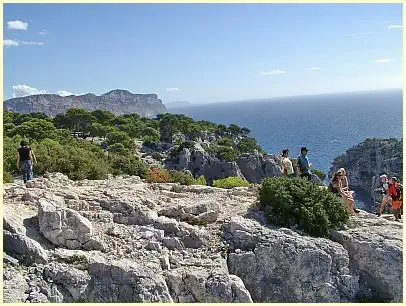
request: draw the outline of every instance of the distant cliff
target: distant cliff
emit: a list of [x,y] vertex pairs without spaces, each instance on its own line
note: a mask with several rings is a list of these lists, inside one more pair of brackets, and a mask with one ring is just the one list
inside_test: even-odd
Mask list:
[[100,96],[97,96],[91,93],[78,96],[73,95],[64,97],[54,94],[46,94],[34,95],[25,97],[15,98],[4,101],[4,111],[12,111],[21,113],[42,112],[50,116],[54,116],[59,113],[63,113],[68,109],[74,107],[83,108],[89,111],[100,109],[110,111],[116,114],[136,113],[144,117],[151,117],[166,112],[166,108],[156,94],[134,94],[125,90],[113,90]]
[[403,145],[403,139],[399,140],[395,139],[368,139],[363,142],[347,150],[345,154],[339,156],[334,159],[332,168],[330,170],[330,176],[338,169],[342,167],[348,169],[348,176],[350,184],[353,188],[356,188],[371,192],[375,184],[375,178],[384,173],[390,177],[395,175],[400,181],[403,177],[403,153],[402,149]]

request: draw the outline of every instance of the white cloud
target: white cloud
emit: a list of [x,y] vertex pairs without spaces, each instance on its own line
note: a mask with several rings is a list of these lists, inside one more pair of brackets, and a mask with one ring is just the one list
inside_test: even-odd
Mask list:
[[403,28],[403,26],[401,25],[390,25],[389,24],[388,29],[394,29]]
[[275,70],[266,71],[268,72],[263,71],[262,70],[261,75],[273,75],[284,74],[287,72],[285,71],[277,69],[273,69]]
[[73,95],[74,94],[65,90],[59,90],[61,91],[57,91],[57,94],[64,97],[65,96]]
[[17,30],[27,30],[28,28],[28,24],[29,23],[18,20],[14,20],[16,21],[9,21],[8,24],[8,29]]
[[41,46],[45,44],[42,42],[27,41],[23,41],[11,39],[5,39],[7,40],[3,40],[3,46],[6,47],[17,47],[21,45],[30,45]]
[[20,44],[25,45],[34,45],[41,46],[45,44],[42,42],[26,41],[19,41]]
[[31,95],[44,94],[46,93],[46,90],[42,90],[38,89],[25,85],[15,85],[13,86],[12,87],[13,91],[12,96],[14,98],[27,96]]
[[377,58],[376,63],[387,63],[392,61],[393,60],[388,58],[384,58],[382,59],[378,59]]
[[172,87],[174,88],[166,88],[166,92],[167,91],[171,92],[180,91],[180,89],[176,87]]
[[318,67],[311,67],[310,70],[316,71],[321,69]]
[[38,33],[38,34],[43,35],[47,35],[48,33],[48,31],[44,29],[39,32]]
[[3,40],[3,46],[6,47],[17,47],[21,44],[18,41],[10,39],[7,39]]

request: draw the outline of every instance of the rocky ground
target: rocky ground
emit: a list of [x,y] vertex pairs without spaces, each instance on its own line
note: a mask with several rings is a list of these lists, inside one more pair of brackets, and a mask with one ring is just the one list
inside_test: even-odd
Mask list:
[[353,218],[348,229],[331,231],[331,239],[313,238],[290,229],[270,226],[256,206],[257,189],[237,188],[229,190],[203,186],[182,186],[175,184],[149,184],[136,177],[119,177],[101,181],[72,181],[62,174],[51,174],[34,180],[25,185],[7,183],[4,187],[4,262],[3,280],[4,302],[268,302],[343,302],[364,299],[402,301],[402,240],[403,224],[361,212],[357,218]]

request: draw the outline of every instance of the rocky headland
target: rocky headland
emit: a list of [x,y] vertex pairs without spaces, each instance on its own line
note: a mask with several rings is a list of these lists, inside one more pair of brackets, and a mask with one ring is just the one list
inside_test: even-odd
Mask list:
[[116,89],[99,96],[90,93],[83,95],[60,96],[55,94],[42,94],[16,98],[6,100],[3,105],[5,111],[12,111],[25,114],[39,112],[44,113],[52,117],[60,113],[64,113],[68,108],[83,108],[88,111],[98,110],[97,109],[109,111],[115,114],[125,114],[136,113],[143,117],[152,117],[158,114],[166,112],[166,108],[162,101],[158,98],[156,94],[134,94],[126,90],[120,90]]
[[228,190],[206,186],[148,183],[136,176],[119,176],[101,180],[86,180],[72,181],[65,175],[54,173],[33,179],[26,186],[16,183],[4,185],[4,240],[3,289],[5,302],[270,302],[352,302],[366,300],[402,302],[403,297],[402,224],[362,212],[352,219],[348,228],[331,230],[329,238],[314,238],[290,228],[279,228],[268,224],[257,205],[257,188],[239,187]]
[[339,156],[334,159],[329,175],[331,177],[336,170],[343,167],[348,170],[348,177],[352,188],[363,190],[369,193],[374,202],[378,195],[375,190],[379,183],[379,176],[385,174],[390,177],[394,176],[403,182],[403,139],[367,139],[361,143],[347,150],[344,154]]

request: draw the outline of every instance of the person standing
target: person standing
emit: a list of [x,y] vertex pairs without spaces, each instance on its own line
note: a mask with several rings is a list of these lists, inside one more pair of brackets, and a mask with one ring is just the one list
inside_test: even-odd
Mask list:
[[384,174],[380,176],[382,186],[382,190],[383,198],[381,202],[380,206],[378,209],[377,215],[380,216],[381,216],[385,209],[387,205],[392,203],[392,199],[389,193],[389,181],[387,175]]
[[288,177],[291,178],[295,176],[293,168],[292,161],[288,158],[289,151],[288,149],[284,149],[283,151],[282,149],[282,169],[283,175]]
[[20,169],[23,173],[23,177],[24,183],[25,183],[33,178],[33,170],[32,172],[33,160],[36,164],[37,163],[35,155],[32,150],[25,141],[21,141],[20,144],[21,147],[17,150],[16,156],[17,162],[16,160],[17,169]]
[[312,175],[310,168],[311,168],[311,164],[308,159],[307,154],[308,154],[308,150],[306,147],[302,147],[301,149],[301,153],[297,159],[297,164],[298,172],[301,178],[307,178],[310,182],[311,180],[311,173]]

